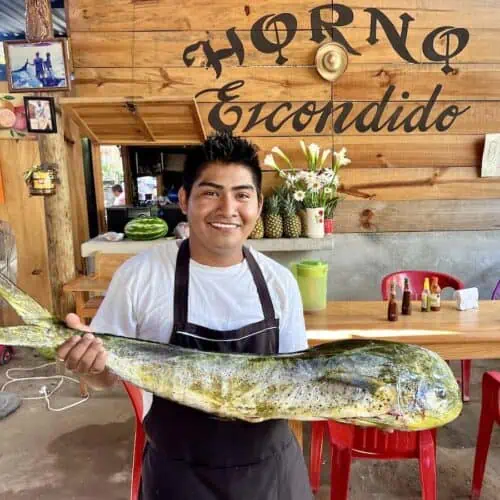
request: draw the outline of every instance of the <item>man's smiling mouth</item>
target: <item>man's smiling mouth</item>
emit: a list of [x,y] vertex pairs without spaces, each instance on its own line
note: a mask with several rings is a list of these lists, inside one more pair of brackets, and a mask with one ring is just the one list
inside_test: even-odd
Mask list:
[[232,223],[214,222],[210,222],[209,225],[217,229],[235,229],[240,227],[240,225],[238,224]]

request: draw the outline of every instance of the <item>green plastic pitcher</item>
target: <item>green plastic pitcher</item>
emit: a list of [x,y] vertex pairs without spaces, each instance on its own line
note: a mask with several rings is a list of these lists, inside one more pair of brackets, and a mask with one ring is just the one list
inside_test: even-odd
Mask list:
[[305,260],[300,262],[291,264],[290,268],[298,283],[303,303],[304,312],[313,312],[320,311],[326,308],[327,304],[327,287],[328,265],[326,262],[318,260]]

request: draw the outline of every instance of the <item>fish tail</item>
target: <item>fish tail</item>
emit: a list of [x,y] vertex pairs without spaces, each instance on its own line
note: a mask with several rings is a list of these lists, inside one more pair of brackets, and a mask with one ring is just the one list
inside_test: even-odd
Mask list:
[[18,288],[12,281],[7,278],[4,274],[0,273],[0,297],[4,299],[15,311],[22,320],[27,324],[40,325],[54,322],[54,318],[50,312],[39,304],[27,294]]
[[38,326],[12,326],[10,327],[4,327],[0,328],[0,345],[5,345],[21,347],[50,348],[54,348],[62,344],[69,336],[64,334],[63,328],[50,328]]

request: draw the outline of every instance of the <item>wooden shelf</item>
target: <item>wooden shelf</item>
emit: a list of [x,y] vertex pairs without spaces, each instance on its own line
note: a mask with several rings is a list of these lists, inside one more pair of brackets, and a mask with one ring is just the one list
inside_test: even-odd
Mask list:
[[206,139],[206,132],[200,117],[198,106],[195,99],[168,97],[136,97],[132,98],[118,97],[67,97],[59,99],[59,103],[66,111],[70,113],[80,128],[83,134],[97,144],[128,145],[199,145]]
[[[271,252],[308,251],[329,250],[333,250],[334,246],[334,239],[332,235],[321,239],[304,238],[288,239],[283,238],[277,239],[248,240],[247,244],[255,249],[264,253]],[[91,257],[95,252],[112,253],[138,253],[153,246],[166,243],[175,244],[175,240],[162,238],[157,240],[149,241],[141,241],[123,240],[119,242],[110,242],[97,237],[82,244],[81,252],[83,257]]]

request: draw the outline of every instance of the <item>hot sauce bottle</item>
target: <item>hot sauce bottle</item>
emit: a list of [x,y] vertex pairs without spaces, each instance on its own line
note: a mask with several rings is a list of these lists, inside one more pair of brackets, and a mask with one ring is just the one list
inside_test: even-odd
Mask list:
[[421,310],[422,312],[426,312],[430,311],[430,293],[429,278],[426,277],[424,280],[424,284],[421,296]]
[[412,311],[411,296],[411,292],[409,286],[409,279],[405,277],[404,282],[404,288],[402,302],[402,315],[411,315]]
[[431,311],[440,311],[440,299],[441,289],[438,283],[438,277],[431,277],[430,296],[430,307]]
[[388,320],[391,321],[397,321],[398,317],[398,310],[396,298],[396,285],[395,281],[392,281],[391,285],[391,289],[390,296],[388,304]]

